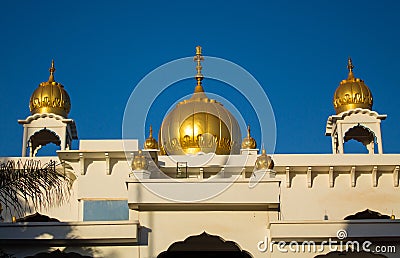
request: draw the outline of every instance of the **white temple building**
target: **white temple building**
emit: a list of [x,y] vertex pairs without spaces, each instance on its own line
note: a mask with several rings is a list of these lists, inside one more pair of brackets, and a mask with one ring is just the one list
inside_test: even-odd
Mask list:
[[[355,77],[351,58],[348,62],[348,77],[340,83],[334,94],[333,104],[337,114],[327,114],[326,135],[332,138],[332,154],[267,154],[251,135],[249,126],[247,134],[242,136],[237,120],[221,103],[208,97],[203,89],[202,59],[201,47],[197,47],[195,59],[197,63],[196,85],[192,97],[178,103],[165,118],[160,127],[157,140],[151,127],[145,143],[136,140],[79,140],[79,149],[72,149],[72,141],[78,139],[77,127],[73,119],[67,117],[72,106],[68,93],[54,78],[55,67],[53,61],[48,81],[41,83],[33,93],[30,102],[30,116],[18,121],[23,127],[21,157],[2,157],[0,162],[40,160],[42,165],[56,160],[57,170],[72,181],[70,194],[60,206],[37,210],[41,214],[48,216],[48,221],[35,221],[35,215],[15,221],[3,211],[4,221],[0,223],[0,250],[11,257],[144,257],[327,257],[399,257],[400,248],[400,207],[399,172],[400,154],[385,154],[382,147],[381,121],[387,117],[373,110],[372,93],[363,80]],[[344,144],[353,139],[360,142],[368,149],[368,154],[345,153]],[[61,148],[51,157],[36,157],[41,147],[52,142]]]

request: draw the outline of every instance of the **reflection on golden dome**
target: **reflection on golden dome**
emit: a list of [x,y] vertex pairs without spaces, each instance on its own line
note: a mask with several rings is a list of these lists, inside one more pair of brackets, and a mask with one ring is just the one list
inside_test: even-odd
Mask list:
[[48,81],[40,83],[37,89],[33,93],[30,99],[30,106],[29,104],[31,114],[44,113],[53,113],[62,116],[66,118],[67,117],[71,107],[70,99],[68,93],[65,91],[64,86],[59,83],[54,81],[54,74],[55,70],[54,64],[54,60],[52,60],[52,64],[50,70],[49,68],[50,74]]
[[254,138],[251,137],[250,132],[250,127],[248,124],[247,131],[247,137],[244,138],[242,142],[242,149],[255,149],[257,148],[257,144]]
[[142,154],[142,151],[139,150],[137,155],[135,155],[132,161],[132,169],[135,170],[146,170],[148,168],[148,164],[146,159],[145,158]]
[[159,138],[161,146],[160,149],[168,155],[172,155],[195,154],[200,152],[209,153],[214,153],[222,155],[235,154],[239,154],[240,142],[240,129],[237,121],[233,115],[220,103],[213,99],[209,99],[204,92],[202,85],[203,76],[201,73],[202,68],[201,63],[204,59],[201,52],[201,46],[196,46],[196,55],[194,61],[198,62],[196,67],[197,73],[195,77],[197,84],[191,98],[178,103],[174,109],[167,115],[163,121],[160,129]]
[[153,133],[152,126],[150,125],[149,131],[149,136],[145,141],[144,145],[144,149],[158,149],[158,143],[155,138],[154,139],[152,135]]
[[257,159],[255,164],[256,170],[269,169],[273,169],[274,167],[274,163],[271,157],[267,155],[265,149],[262,149],[262,153]]
[[340,82],[340,84],[336,90],[334,95],[333,102],[337,114],[342,112],[357,108],[372,109],[373,101],[372,95],[370,90],[363,80],[354,77],[353,70],[354,66],[353,66],[351,58],[349,58],[347,67],[349,71],[348,78]]

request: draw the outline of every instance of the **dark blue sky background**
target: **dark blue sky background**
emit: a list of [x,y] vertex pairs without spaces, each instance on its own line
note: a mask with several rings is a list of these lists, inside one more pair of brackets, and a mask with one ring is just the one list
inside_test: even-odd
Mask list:
[[[1,1],[0,6],[0,105],[2,117],[0,140],[0,156],[20,156],[22,139],[22,126],[17,123],[17,119],[25,119],[29,114],[28,102],[31,94],[41,81],[47,81],[50,62],[53,57],[56,63],[56,80],[64,85],[71,97],[72,109],[69,117],[76,121],[79,137],[83,139],[101,139],[120,138],[122,119],[126,102],[135,86],[145,75],[162,64],[181,57],[192,56],[196,45],[202,45],[204,54],[224,58],[240,65],[252,74],[264,88],[274,109],[277,126],[276,153],[331,153],[330,138],[324,135],[327,116],[334,114],[332,96],[340,81],[347,76],[346,62],[349,55],[353,58],[355,75],[366,82],[374,96],[374,111],[389,115],[382,125],[384,152],[400,153],[400,111],[399,106],[400,86],[400,33],[400,3],[396,1],[214,1],[159,1]],[[192,91],[195,83],[187,80],[178,85],[161,100],[159,110],[153,109],[147,123],[151,123],[157,132],[166,106]],[[235,93],[210,80],[205,80],[204,85],[207,91],[222,95],[225,99],[236,99]],[[254,116],[250,115],[246,122],[255,125]],[[238,109],[247,109],[245,104],[242,108],[239,101]],[[255,136],[259,133],[256,125]]]

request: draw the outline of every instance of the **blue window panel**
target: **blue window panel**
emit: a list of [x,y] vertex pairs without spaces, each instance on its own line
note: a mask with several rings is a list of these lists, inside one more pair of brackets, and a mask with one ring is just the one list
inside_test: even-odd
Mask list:
[[128,205],[127,200],[98,200],[94,201],[84,201],[83,212],[83,221],[107,221],[128,220],[129,216]]

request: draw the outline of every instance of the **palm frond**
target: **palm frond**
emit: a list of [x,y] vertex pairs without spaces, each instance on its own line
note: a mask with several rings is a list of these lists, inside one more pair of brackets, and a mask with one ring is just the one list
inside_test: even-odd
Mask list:
[[56,167],[56,162],[52,161],[42,165],[40,160],[29,159],[23,162],[22,160],[16,161],[8,161],[4,163],[0,163],[0,202],[7,212],[14,215],[23,216],[26,211],[32,212],[32,209],[36,210],[40,208],[47,208],[59,205],[69,198],[71,182],[69,178],[64,175],[57,172]]

